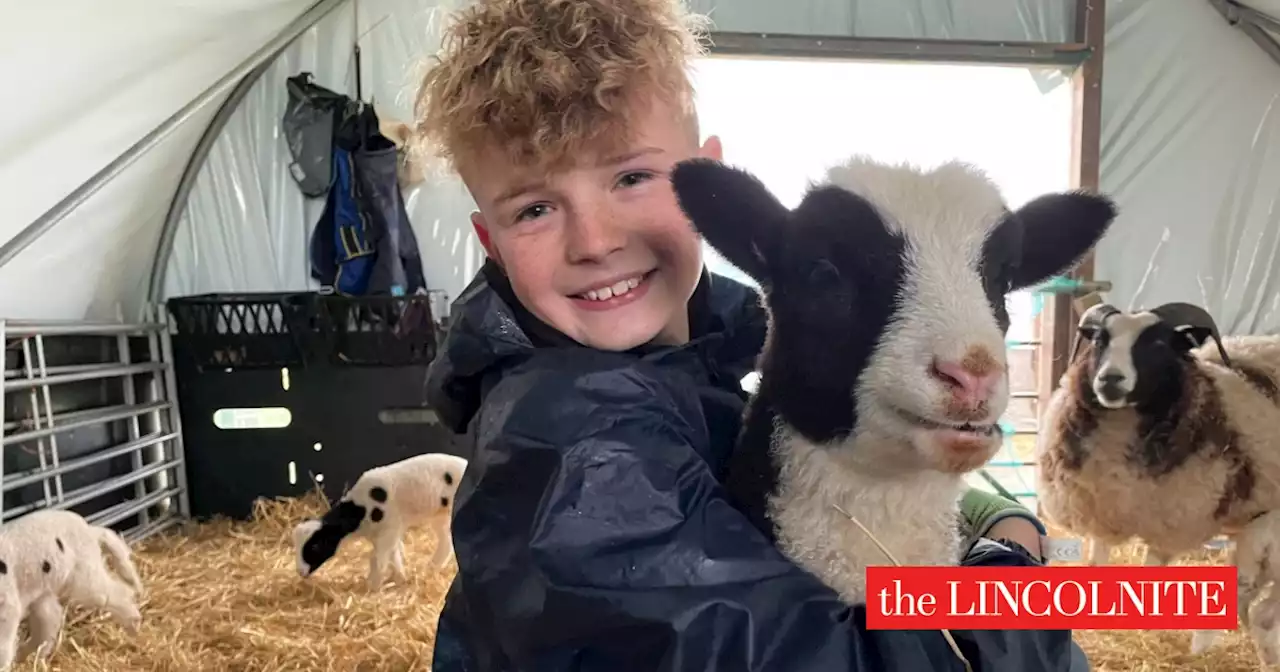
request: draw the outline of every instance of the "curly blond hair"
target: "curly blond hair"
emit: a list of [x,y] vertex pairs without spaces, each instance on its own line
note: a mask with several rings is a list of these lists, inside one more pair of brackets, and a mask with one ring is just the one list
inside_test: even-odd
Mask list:
[[454,168],[491,144],[507,151],[513,161],[544,167],[560,164],[585,151],[606,151],[629,138],[636,99],[660,100],[695,120],[688,70],[692,59],[704,53],[705,17],[687,11],[680,0],[479,0],[456,14],[452,23],[443,29],[441,50],[423,76],[415,103],[415,148]]

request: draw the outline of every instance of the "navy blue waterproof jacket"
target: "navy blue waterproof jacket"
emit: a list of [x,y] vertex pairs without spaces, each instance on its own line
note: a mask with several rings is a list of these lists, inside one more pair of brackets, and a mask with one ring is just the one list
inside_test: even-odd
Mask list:
[[[752,290],[724,277],[705,275],[690,305],[692,341],[678,348],[645,347],[626,353],[606,353],[577,346],[518,306],[501,272],[488,265],[454,305],[451,331],[428,377],[428,400],[454,432],[469,431],[470,463],[456,496],[452,531],[459,570],[440,616],[433,670],[437,672],[560,671],[605,672],[897,671],[964,670],[939,631],[867,631],[864,608],[850,609],[816,578],[785,558],[728,503],[719,479],[738,431],[744,401],[740,385],[764,341],[765,317]],[[1070,631],[955,631],[954,635],[976,672],[1068,670]],[[1029,561],[995,546],[967,559],[967,564],[1024,564]]]

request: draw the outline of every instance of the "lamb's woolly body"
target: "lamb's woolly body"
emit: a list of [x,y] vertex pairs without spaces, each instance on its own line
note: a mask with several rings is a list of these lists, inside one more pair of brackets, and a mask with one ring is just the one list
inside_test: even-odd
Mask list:
[[[1280,582],[1280,529],[1280,511],[1273,511],[1261,515],[1235,534],[1233,558],[1238,570],[1238,587],[1237,604],[1241,622],[1256,645],[1260,661],[1264,667],[1280,664]],[[1197,631],[1193,634],[1191,651],[1193,655],[1203,653],[1218,641],[1220,632],[1215,630]],[[1256,599],[1266,591],[1261,601]]]
[[[81,516],[67,511],[43,510],[28,514],[0,527],[0,561],[4,565],[3,606],[0,610],[0,670],[38,649],[42,655],[48,655],[63,622],[63,603],[107,610],[119,624],[134,632],[142,620],[135,602],[135,595],[143,592],[143,585],[131,560],[128,544],[112,530],[88,524]],[[19,623],[24,618],[28,619],[31,635],[20,651],[15,651]],[[105,547],[125,582],[111,573],[102,554]]]
[[[380,507],[385,510],[385,519],[380,523],[371,526],[369,518],[361,525],[361,533],[374,533],[382,528],[413,524],[413,521],[435,517],[447,512],[448,502],[441,503],[443,497],[451,500],[467,463],[464,458],[441,453],[433,453],[412,457],[395,463],[374,468],[365,472],[343,498],[370,510]],[[379,487],[387,494],[380,502],[371,494]],[[445,478],[446,473],[450,475],[448,483]]]
[[[1189,398],[1186,411],[1211,427],[1202,446],[1188,447],[1186,460],[1156,477],[1148,466],[1130,456],[1142,418],[1133,407],[1112,410],[1091,407],[1086,400],[1089,352],[1084,352],[1070,368],[1046,409],[1039,458],[1039,498],[1049,519],[1069,530],[1095,538],[1103,549],[1138,536],[1158,555],[1155,565],[1195,549],[1227,529],[1240,529],[1259,513],[1280,508],[1280,411],[1275,390],[1280,378],[1280,339],[1268,336],[1224,337],[1223,342],[1236,370],[1225,368],[1215,345],[1210,342],[1192,351],[1199,363],[1182,390]],[[1175,431],[1169,443],[1190,442],[1187,431]]]
[[953,475],[932,471],[919,471],[888,479],[864,474],[846,458],[858,446],[816,445],[785,429],[779,429],[777,442],[781,466],[777,493],[770,499],[770,515],[778,529],[778,545],[789,557],[838,592],[844,601],[853,604],[865,602],[865,571],[867,566],[893,564],[866,534],[835,507],[855,516],[904,565],[947,565],[959,559],[960,539],[957,530],[957,503],[963,491],[963,482]]
[[432,527],[437,540],[436,549],[430,563],[436,566],[443,566],[452,552],[450,515],[453,498],[467,465],[465,458],[441,453],[428,453],[374,468],[365,472],[323,519],[304,521],[294,528],[294,542],[299,575],[306,577],[313,573],[336,552],[341,542],[349,535],[365,538],[373,544],[368,581],[371,591],[380,588],[388,567],[397,581],[403,582],[406,577],[403,554],[403,536],[409,529],[423,525]]

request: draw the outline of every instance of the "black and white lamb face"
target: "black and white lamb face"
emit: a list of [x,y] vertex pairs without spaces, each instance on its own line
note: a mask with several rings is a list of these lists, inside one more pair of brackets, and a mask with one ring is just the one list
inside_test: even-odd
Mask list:
[[1114,410],[1143,405],[1168,405],[1181,395],[1185,367],[1194,364],[1193,350],[1211,338],[1218,339],[1217,329],[1212,319],[1202,308],[1183,303],[1171,303],[1149,310],[1126,313],[1106,304],[1094,306],[1082,316],[1078,329],[1078,338],[1089,341],[1087,379],[1092,396],[1102,407]]
[[296,562],[299,574],[304,578],[309,577],[336,554],[338,549],[345,538],[358,530],[366,515],[367,508],[353,501],[343,500],[328,510],[321,519],[303,521],[294,528],[294,543],[297,555]]
[[893,166],[858,157],[830,170],[825,184],[813,186],[796,209],[788,210],[751,174],[706,159],[679,164],[671,176],[678,201],[704,238],[733,264],[759,282],[771,317],[770,342],[760,362],[762,378],[756,401],[772,406],[790,428],[813,443],[833,445],[855,436],[862,447],[851,459],[876,469],[966,472],[983,464],[999,449],[1001,434],[997,423],[1008,403],[1005,333],[1009,325],[1004,296],[1065,270],[1099,240],[1115,217],[1114,205],[1104,197],[1080,193],[1045,195],[1010,213],[995,185],[977,169],[953,161],[928,172],[904,165]]

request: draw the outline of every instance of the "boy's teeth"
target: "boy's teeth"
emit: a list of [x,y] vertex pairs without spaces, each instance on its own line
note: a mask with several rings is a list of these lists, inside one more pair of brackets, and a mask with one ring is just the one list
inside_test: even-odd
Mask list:
[[616,296],[624,295],[639,285],[640,281],[640,277],[636,277],[620,281],[611,286],[602,288],[597,290],[590,290],[583,295],[587,299],[595,301],[604,301]]

